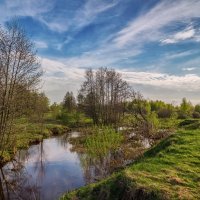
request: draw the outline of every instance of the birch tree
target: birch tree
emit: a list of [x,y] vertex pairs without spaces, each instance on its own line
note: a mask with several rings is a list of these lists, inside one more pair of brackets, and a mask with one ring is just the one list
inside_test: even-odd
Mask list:
[[2,154],[6,143],[8,143],[10,134],[12,131],[13,120],[17,117],[22,113],[24,108],[22,103],[24,98],[26,97],[26,92],[35,89],[36,85],[39,83],[42,73],[34,47],[33,43],[28,39],[25,32],[22,28],[16,21],[12,21],[4,28],[0,27],[0,149]]

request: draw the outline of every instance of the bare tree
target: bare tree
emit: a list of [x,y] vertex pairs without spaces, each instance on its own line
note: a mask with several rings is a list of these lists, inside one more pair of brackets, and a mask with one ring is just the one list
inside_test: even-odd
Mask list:
[[33,45],[30,41],[21,27],[16,21],[11,21],[13,22],[8,23],[5,29],[0,27],[0,147],[1,153],[3,153],[5,145],[9,141],[9,136],[12,131],[13,120],[22,113],[23,109],[23,105],[21,104],[26,95],[26,91],[30,91],[37,85],[40,80],[42,73]]
[[94,73],[91,69],[86,71],[86,76],[85,74],[86,81],[82,85],[81,89],[79,93],[79,98],[81,95],[81,100],[83,105],[85,105],[81,107],[85,108],[85,112],[92,118],[95,124],[117,124],[121,119],[123,115],[125,102],[127,101],[130,96],[130,88],[126,81],[122,80],[121,75],[112,69],[105,68],[101,68]]

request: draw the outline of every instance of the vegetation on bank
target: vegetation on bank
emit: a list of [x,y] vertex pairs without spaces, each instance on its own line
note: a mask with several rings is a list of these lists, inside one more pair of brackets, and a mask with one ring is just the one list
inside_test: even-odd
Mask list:
[[17,120],[14,126],[15,126],[15,134],[11,134],[10,137],[9,143],[7,145],[5,150],[2,155],[1,159],[1,163],[3,164],[11,160],[17,151],[17,150],[21,149],[25,149],[29,147],[30,145],[39,143],[40,142],[45,138],[56,135],[60,135],[69,131],[70,130],[67,126],[63,125],[61,121],[53,119],[51,115],[51,113],[47,113],[45,117],[44,116],[44,121],[41,123],[31,121],[26,118],[21,118]]
[[[165,139],[149,150],[138,160],[123,170],[102,181],[84,187],[69,193],[60,198],[63,200],[76,199],[86,200],[105,199],[145,199],[196,199],[200,198],[200,145],[200,130],[188,130],[180,129],[174,134]],[[186,126],[183,121],[180,125],[182,127],[188,126],[189,122],[185,122]]]
[[[0,77],[0,164],[4,163],[12,158],[18,149],[26,148],[31,144],[40,142],[44,138],[54,135],[58,135],[67,131],[69,127],[90,127],[91,133],[73,140],[88,151],[87,153],[96,157],[101,162],[100,157],[106,155],[111,155],[118,147],[123,152],[128,149],[124,141],[131,141],[129,144],[133,150],[137,148],[131,144],[137,138],[142,139],[157,140],[165,138],[174,130],[178,129],[175,134],[162,141],[143,155],[139,160],[122,171],[114,174],[109,178],[100,182],[85,187],[66,195],[61,199],[159,199],[195,199],[199,198],[200,189],[200,154],[199,149],[200,129],[200,105],[193,105],[184,97],[180,105],[169,104],[159,100],[155,101],[144,99],[140,93],[133,90],[127,82],[122,79],[122,75],[117,72],[113,69],[103,68],[97,70],[87,69],[85,75],[85,80],[81,86],[76,99],[72,92],[67,92],[62,103],[59,104],[55,103],[50,106],[48,98],[37,89],[41,79],[42,71],[41,66],[37,57],[34,46],[25,33],[22,27],[16,22],[10,22],[5,29],[0,27],[0,58],[1,58]],[[133,132],[128,134],[122,134],[115,130],[124,127]],[[138,152],[143,153],[143,149],[139,148]],[[91,128],[91,125],[96,125],[95,129]]]
[[110,152],[117,150],[117,148],[119,148],[121,143],[123,139],[123,135],[115,131],[113,128],[109,127],[102,127],[100,130],[97,126],[95,130],[94,129],[92,135],[86,137],[85,143],[84,143],[87,150],[87,153],[93,157],[106,155]]

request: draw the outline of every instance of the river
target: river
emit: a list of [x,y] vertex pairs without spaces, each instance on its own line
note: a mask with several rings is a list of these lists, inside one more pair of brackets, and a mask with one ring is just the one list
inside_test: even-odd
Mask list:
[[124,161],[119,165],[123,165],[125,160],[123,160],[119,152],[114,155],[109,154],[101,158],[90,158],[87,154],[78,152],[72,148],[73,146],[69,141],[69,137],[77,137],[79,133],[77,132],[73,132],[65,135],[45,139],[38,144],[30,146],[29,149],[18,151],[14,159],[5,165],[1,170],[0,178],[1,178],[0,199],[11,200],[36,200],[53,200],[58,199],[61,195],[70,190],[78,188],[87,184],[104,178],[113,172],[113,165],[116,165],[116,161]]

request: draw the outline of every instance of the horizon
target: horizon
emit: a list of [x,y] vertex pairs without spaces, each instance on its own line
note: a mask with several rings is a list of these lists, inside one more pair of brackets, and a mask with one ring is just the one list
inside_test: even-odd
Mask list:
[[164,0],[160,1],[156,0],[145,1],[127,0],[99,1],[91,0],[83,1],[79,0],[75,1],[46,1],[42,0],[28,1],[24,0],[18,1],[0,0],[0,24],[4,26],[11,18],[16,17],[22,25],[31,39],[35,43],[42,68],[45,72],[42,80],[43,90],[52,102],[61,102],[67,90],[76,93],[84,79],[84,75],[85,69],[90,68],[96,69],[102,67],[114,68],[118,72],[122,74],[123,79],[127,81],[136,91],[140,91],[146,98],[154,100],[158,99],[169,103],[174,102],[180,103],[184,96],[194,104],[200,103],[200,14],[200,0],[188,0]]

